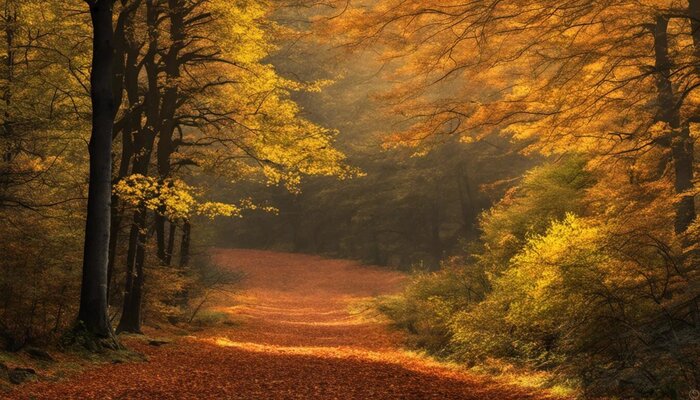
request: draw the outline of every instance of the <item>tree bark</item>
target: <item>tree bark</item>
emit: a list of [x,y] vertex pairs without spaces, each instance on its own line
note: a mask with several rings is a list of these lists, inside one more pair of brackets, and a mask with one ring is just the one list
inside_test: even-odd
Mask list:
[[[119,236],[122,220],[122,214],[119,208],[119,197],[112,193],[111,222],[111,228],[109,248],[108,273],[108,285],[111,286],[114,273],[114,268]],[[122,132],[122,152],[119,169],[117,174],[113,180],[115,184],[128,175],[130,163],[134,154],[133,132],[131,124],[127,120]]]
[[[158,34],[156,29],[160,13],[158,3],[152,0],[146,0],[146,23],[149,28],[148,47],[143,63],[146,71],[146,77],[148,84],[148,89],[144,99],[146,123],[136,134],[134,139],[135,147],[135,155],[133,161],[132,173],[147,176],[157,132],[160,104],[160,95],[158,81],[158,66],[155,58],[158,51]],[[141,313],[141,304],[143,296],[144,269],[147,235],[146,229],[147,211],[145,206],[140,206],[134,214],[127,254],[127,274],[125,285],[123,311],[116,331],[125,332],[140,333],[142,320]]]
[[170,227],[168,236],[168,240],[165,258],[165,262],[168,267],[172,264],[172,259],[174,248],[177,225],[172,221],[170,221]]
[[141,333],[141,324],[142,320],[141,311],[141,307],[144,279],[145,244],[147,239],[146,228],[147,211],[144,209],[140,209],[135,214],[130,234],[130,239],[129,248],[127,256],[127,273],[125,285],[125,292],[122,313],[117,329],[117,332]]
[[155,224],[156,237],[157,249],[156,253],[161,266],[167,265],[167,258],[166,239],[165,228],[166,218],[163,214],[163,210],[159,210],[161,211],[156,212],[154,224]]
[[2,203],[2,199],[10,197],[8,191],[13,182],[13,161],[18,152],[18,139],[16,136],[14,128],[12,107],[13,87],[15,84],[15,76],[14,72],[15,64],[15,47],[14,40],[15,36],[16,22],[18,17],[14,2],[8,0],[5,4],[3,15],[3,19],[5,24],[5,35],[6,45],[4,54],[6,70],[4,76],[5,81],[2,90],[2,98],[5,108],[3,118],[1,135],[4,140],[0,144],[0,152],[2,152],[2,159],[0,162],[0,203]]
[[183,231],[181,240],[180,257],[180,267],[186,267],[189,265],[190,255],[191,229],[191,225],[189,221],[185,221],[183,227]]
[[[115,75],[113,86],[115,105],[121,105],[126,91],[128,106],[121,119],[121,125],[122,149],[119,167],[116,175],[113,179],[113,184],[118,182],[129,174],[129,170],[134,154],[134,134],[141,116],[138,106],[139,99],[138,76],[141,69],[138,64],[138,58],[140,51],[133,38],[134,24],[133,16],[142,0],[121,0],[122,6],[115,31],[115,39],[117,43],[115,51]],[[116,256],[123,216],[119,206],[119,197],[113,194],[112,199],[111,218],[110,249],[108,265],[108,297],[113,283]],[[117,125],[115,122],[113,135],[118,135]]]
[[693,186],[694,144],[690,134],[690,129],[688,123],[682,121],[679,109],[680,105],[676,98],[671,77],[672,64],[668,51],[668,30],[669,18],[664,16],[659,16],[656,21],[654,33],[655,67],[657,77],[657,90],[659,110],[657,120],[667,123],[671,130],[670,137],[666,138],[661,144],[670,148],[674,174],[674,185],[675,193],[681,197],[676,206],[676,212],[674,226],[676,233],[684,233],[696,217],[696,212],[693,194],[686,194]]
[[[700,59],[700,0],[688,0],[688,12],[690,21],[691,29],[691,36],[693,41],[694,49],[694,54],[696,58]],[[700,64],[695,68],[700,70]]]
[[83,264],[78,324],[92,334],[102,338],[113,338],[113,332],[108,313],[107,290],[107,281],[110,227],[112,165],[111,155],[112,149],[112,135],[115,107],[113,92],[113,61],[114,57],[112,20],[113,0],[96,0],[88,2],[93,26],[93,50],[91,80],[92,120],[92,131],[89,146],[90,170]]
[[[170,45],[165,56],[166,87],[163,94],[160,120],[158,132],[159,138],[157,152],[157,161],[160,184],[165,184],[171,173],[171,157],[175,149],[173,137],[176,127],[176,112],[178,107],[179,91],[178,82],[181,76],[180,71],[181,66],[180,53],[184,47],[185,35],[185,16],[187,12],[184,0],[168,0],[170,27]],[[157,255],[162,265],[168,265],[167,258],[165,230],[166,217],[164,209],[156,217]]]
[[443,257],[443,250],[444,250],[440,234],[441,223],[440,208],[436,201],[430,205],[428,220],[428,225],[430,229],[430,250],[434,258],[435,263],[429,267],[434,270],[439,269],[441,261]]
[[[117,332],[124,332],[141,333],[141,305],[144,276],[145,249],[147,238],[147,211],[145,206],[140,206],[134,213],[133,220],[130,231],[127,254],[125,287],[122,314],[118,325]],[[138,155],[134,159],[133,173],[147,176],[153,145],[153,140],[147,133],[141,132]]]
[[690,126],[684,125],[673,139],[672,146],[672,155],[674,164],[675,180],[675,190],[681,197],[676,206],[676,210],[675,229],[676,233],[684,233],[694,221],[697,215],[696,211],[694,195],[688,193],[693,189],[694,171],[694,142],[690,135]]
[[[5,136],[7,141],[7,148],[3,149],[3,162],[10,163],[16,155],[15,146],[16,139],[14,133],[11,108],[13,92],[15,59],[15,52],[14,41],[17,18],[17,12],[12,1],[7,1],[5,5],[4,16],[6,26],[5,31],[6,42],[5,65],[7,69],[5,74],[6,86],[3,91],[3,100],[5,107],[3,126],[3,136]],[[3,181],[3,186],[7,183]]]
[[474,239],[478,237],[478,232],[477,227],[479,214],[478,207],[476,203],[476,197],[466,164],[467,163],[460,163],[457,168],[457,176],[458,190],[461,214],[462,214],[463,232],[466,238],[470,239]]
[[[117,332],[126,332],[141,333],[140,321],[141,322],[140,310],[142,295],[144,268],[143,263],[147,238],[146,229],[147,211],[144,206],[140,206],[134,213],[133,220],[130,231],[127,255],[123,311],[118,325]],[[133,164],[133,173],[147,176],[153,147],[153,137],[148,131],[141,132],[137,136],[137,149]]]

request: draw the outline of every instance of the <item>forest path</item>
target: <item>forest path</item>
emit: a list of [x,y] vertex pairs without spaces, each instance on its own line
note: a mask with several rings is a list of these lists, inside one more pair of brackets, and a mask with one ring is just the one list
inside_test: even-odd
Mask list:
[[397,292],[405,278],[403,274],[373,267],[362,266],[350,261],[330,260],[312,256],[245,250],[214,250],[213,259],[221,268],[244,272],[246,276],[239,293],[219,292],[208,302],[207,311],[226,313],[235,324],[206,329],[159,347],[149,346],[142,341],[128,342],[130,346],[147,354],[149,362],[104,365],[86,370],[82,374],[56,383],[44,382],[29,384],[13,394],[22,399],[398,399],[533,399],[545,396],[451,369],[401,349],[402,335],[389,329],[386,323],[350,311],[370,297]]

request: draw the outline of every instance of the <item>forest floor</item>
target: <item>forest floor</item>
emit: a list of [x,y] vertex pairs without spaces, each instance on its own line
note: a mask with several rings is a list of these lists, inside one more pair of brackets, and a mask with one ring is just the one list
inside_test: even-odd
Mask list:
[[[330,260],[312,256],[245,250],[215,250],[213,260],[220,268],[243,272],[246,278],[232,291],[216,292],[205,306],[204,315],[226,315],[226,322],[181,336],[172,336],[159,346],[149,345],[148,340],[128,336],[122,340],[132,349],[145,354],[148,361],[98,364],[56,381],[44,380],[22,385],[6,395],[11,399],[403,399],[532,399],[555,398],[543,392],[512,385],[452,367],[402,349],[403,335],[389,327],[388,323],[362,310],[373,297],[398,292],[406,275],[384,269],[362,266],[350,261]],[[146,331],[148,336],[164,334],[156,331]]]

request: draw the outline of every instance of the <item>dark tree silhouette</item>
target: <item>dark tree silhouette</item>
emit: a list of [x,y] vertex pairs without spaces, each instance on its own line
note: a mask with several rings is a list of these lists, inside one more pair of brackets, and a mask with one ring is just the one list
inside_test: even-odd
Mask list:
[[112,16],[114,0],[93,0],[88,2],[93,26],[93,52],[91,78],[92,122],[92,132],[89,146],[90,160],[90,171],[88,203],[85,237],[82,281],[78,321],[89,333],[102,338],[113,338],[113,332],[108,315],[107,290],[107,280],[110,227],[111,186],[112,172],[111,161],[112,143],[112,132],[116,106],[113,94],[113,64],[114,52]]

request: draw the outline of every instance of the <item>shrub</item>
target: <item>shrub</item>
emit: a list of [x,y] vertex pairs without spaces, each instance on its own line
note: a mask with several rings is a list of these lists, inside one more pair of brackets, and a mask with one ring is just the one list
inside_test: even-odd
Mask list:
[[596,180],[582,159],[575,157],[533,169],[506,198],[483,216],[481,250],[464,259],[453,259],[439,272],[417,275],[403,294],[385,305],[386,312],[401,326],[413,333],[416,344],[436,354],[474,365],[496,361],[532,369],[546,370],[566,380],[576,379],[587,396],[619,395],[625,397],[675,398],[700,384],[700,320],[697,258],[699,253],[690,238],[700,230],[697,221],[686,235],[676,235],[667,222],[672,214],[674,198],[658,196],[658,191],[668,191],[667,184],[646,186],[623,181]]
[[416,345],[426,349],[435,355],[446,355],[451,354],[452,332],[451,328],[453,316],[461,310],[468,309],[473,305],[482,300],[487,288],[488,283],[485,274],[479,267],[471,264],[466,267],[461,259],[455,258],[444,262],[442,271],[434,272],[422,272],[416,273],[402,295],[385,299],[380,306],[382,311],[391,317],[399,327],[403,328],[412,333]]

